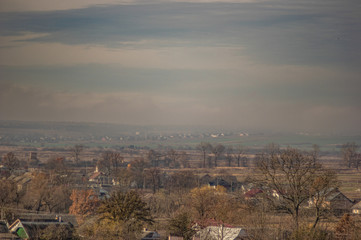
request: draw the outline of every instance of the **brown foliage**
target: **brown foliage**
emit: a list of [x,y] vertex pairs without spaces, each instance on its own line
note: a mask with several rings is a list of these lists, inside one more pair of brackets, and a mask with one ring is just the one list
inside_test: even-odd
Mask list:
[[8,168],[10,172],[12,172],[20,167],[20,161],[18,160],[13,152],[8,152],[10,153],[5,154],[2,159],[1,163],[7,168]]
[[73,202],[69,209],[69,213],[76,215],[82,219],[87,216],[95,214],[97,209],[99,205],[99,200],[97,196],[95,194],[93,190],[73,190],[71,195],[70,198]]
[[0,183],[0,208],[2,208],[15,202],[15,201],[17,194],[16,195],[17,190],[16,186],[14,182],[9,180],[1,180]]
[[335,230],[336,238],[342,240],[353,240],[360,239],[361,237],[361,229],[360,225],[356,224],[356,223],[353,219],[349,214],[345,214],[340,220],[336,226]]

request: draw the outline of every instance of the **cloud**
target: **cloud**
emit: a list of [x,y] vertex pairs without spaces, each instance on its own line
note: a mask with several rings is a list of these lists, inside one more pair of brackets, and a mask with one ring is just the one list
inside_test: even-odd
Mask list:
[[130,123],[133,121],[137,122],[137,119],[147,119],[147,117],[142,118],[142,114],[147,115],[147,112],[156,108],[152,102],[148,97],[138,93],[128,93],[124,92],[118,93],[109,93],[105,94],[91,92],[83,93],[58,92],[47,89],[41,89],[34,87],[26,87],[14,85],[1,85],[1,102],[0,107],[1,111],[6,113],[3,119],[49,120],[54,121],[83,121],[87,118],[87,121],[108,122],[126,122]]
[[[102,6],[93,1],[60,1],[51,6],[47,2],[35,1],[33,7],[15,0],[11,3],[7,1],[0,2],[9,4],[0,15],[0,42],[1,102],[2,118],[13,119],[43,120],[96,121],[131,123],[185,124],[210,124],[285,129],[323,129],[358,130],[360,117],[360,76],[361,52],[357,51],[361,41],[359,3],[352,0],[345,2],[330,0],[311,1],[305,0],[294,2],[282,0],[256,1],[218,1],[208,0],[190,1],[106,1]],[[12,8],[17,11],[8,12]]]
[[27,0],[0,0],[0,12],[14,12],[37,11],[52,11],[87,8],[91,6],[118,5],[128,5],[151,4],[155,4],[172,2],[191,3],[245,3],[264,2],[269,0],[100,0],[51,0],[53,1],[45,0],[32,0],[31,2]]
[[0,111],[7,114],[1,118],[6,120],[19,119],[36,120],[65,121],[118,122],[132,124],[167,124],[171,123],[180,124],[199,122],[204,116],[211,116],[215,110],[205,106],[193,99],[177,99],[177,97],[168,97],[160,96],[139,92],[124,92],[102,93],[91,92],[83,93],[59,92],[47,89],[41,89],[34,87],[27,87],[11,84],[2,84],[0,90]]
[[0,0],[0,12],[15,12],[38,11],[47,11],[64,10],[84,8],[95,5],[106,5],[125,4],[129,4],[135,2],[132,0],[100,0],[102,1],[96,0],[51,0],[53,1],[45,0],[34,0],[30,1],[26,0]]
[[269,129],[286,131],[291,130],[323,132],[325,131],[340,132],[348,131],[354,133],[361,119],[360,106],[334,106],[319,104],[310,105],[301,103],[268,101],[246,102],[237,102],[237,106],[224,104],[218,105],[194,97],[184,98],[177,96],[161,96],[139,92],[124,92],[102,93],[89,92],[85,93],[58,92],[51,90],[46,90],[33,87],[26,87],[2,84],[0,90],[0,111],[7,114],[1,118],[7,120],[16,119],[62,121],[78,121],[124,123],[137,124],[179,124],[183,125],[190,124],[218,125],[251,129]]
[[[245,58],[234,53],[241,51],[241,48],[230,47],[154,47],[149,43],[145,42],[141,47],[137,48],[133,47],[127,48],[107,48],[103,46],[91,45],[67,45],[59,43],[40,43],[32,42],[25,44],[17,42],[9,42],[4,44],[6,46],[12,45],[13,47],[7,47],[0,48],[0,65],[16,66],[53,65],[68,65],[97,63],[100,64],[116,64],[123,67],[136,68],[180,69],[228,69],[237,68],[243,62],[247,62]],[[26,39],[24,35],[13,39]],[[133,43],[138,46],[142,43]],[[36,34],[26,36],[37,36]],[[11,37],[4,37],[8,39]]]
[[358,13],[359,5],[356,1],[349,1],[349,5],[338,1],[302,1],[295,3],[287,1],[237,1],[224,3],[218,2],[155,2],[148,4],[91,6],[86,8],[44,12],[23,12],[1,13],[0,34],[4,36],[17,36],[26,32],[34,34],[43,34],[33,38],[24,40],[21,42],[56,43],[70,45],[94,45],[117,49],[127,47],[136,48],[145,47],[136,44],[146,42],[151,44],[155,47],[181,47],[185,48],[200,47],[217,47],[242,48],[242,52],[238,52],[252,61],[275,64],[332,65],[340,65],[357,69],[361,60],[361,52],[354,49],[361,41],[360,21],[361,17]]

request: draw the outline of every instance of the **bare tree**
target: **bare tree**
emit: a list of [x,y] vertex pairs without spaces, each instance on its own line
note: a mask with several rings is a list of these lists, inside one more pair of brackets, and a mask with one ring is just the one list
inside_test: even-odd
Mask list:
[[118,169],[121,165],[123,161],[123,158],[120,153],[116,152],[108,151],[102,153],[102,157],[100,161],[98,163],[100,168],[108,175],[115,175]]
[[326,197],[335,190],[338,186],[338,184],[336,176],[334,172],[332,171],[327,170],[323,170],[322,174],[318,174],[310,186],[310,190],[313,196],[312,195],[311,202],[311,206],[314,211],[315,219],[313,225],[314,230],[321,219],[326,217],[329,213],[328,205],[326,203]]
[[5,154],[2,159],[2,163],[10,172],[11,173],[15,170],[19,168],[20,166],[20,162],[13,152],[8,152],[10,153]]
[[77,166],[79,163],[80,159],[80,155],[83,151],[84,148],[83,145],[80,145],[79,144],[75,145],[72,149],[71,147],[72,154],[74,158],[74,160]]
[[[314,161],[313,157],[309,154],[305,154],[296,149],[289,148],[279,152],[272,148],[272,151],[262,154],[259,159],[258,168],[262,174],[262,182],[279,197],[270,197],[272,200],[272,204],[277,205],[278,208],[282,208],[284,211],[292,216],[297,230],[298,229],[301,206],[303,204],[314,197],[319,193],[326,190],[325,188],[329,186],[330,179],[325,177],[325,172],[321,165]],[[316,183],[321,179],[327,183],[318,184]],[[309,186],[315,186],[314,190]]]
[[176,172],[169,176],[169,180],[165,182],[166,188],[168,188],[169,192],[174,192],[176,191],[180,193],[183,193],[187,191],[197,185],[197,176],[192,173],[194,172],[188,171],[178,171],[180,172]]
[[62,173],[66,172],[67,168],[66,162],[64,157],[58,157],[54,156],[50,158],[49,158],[46,163],[46,169],[47,169],[55,173]]
[[315,144],[313,144],[311,154],[312,157],[315,162],[319,159],[320,155],[320,149],[319,145]]
[[232,146],[228,146],[230,147],[227,147],[226,152],[226,158],[228,163],[228,167],[231,167],[234,156],[234,150]]
[[347,143],[342,145],[341,151],[343,156],[343,160],[347,165],[349,168],[354,167],[358,169],[359,168],[359,164],[361,159],[359,160],[357,153],[357,151],[359,148],[359,146],[354,142],[349,142]]
[[266,153],[271,157],[278,155],[281,152],[280,147],[278,144],[274,143],[269,143],[271,144],[266,145],[265,149],[265,153]]
[[181,167],[185,168],[190,167],[189,160],[189,155],[184,151],[183,151],[179,153],[179,160]]
[[159,167],[159,163],[161,156],[162,155],[158,152],[152,149],[148,151],[147,155],[146,159],[147,158],[150,163],[152,167]]
[[13,204],[15,201],[17,189],[16,185],[13,181],[9,180],[1,180],[0,183],[0,209],[4,208],[5,206]]
[[[204,186],[200,188],[195,188],[190,191],[189,202],[190,200],[190,207],[193,212],[195,219],[204,220],[206,220],[216,215],[214,213],[217,208],[215,207],[219,201],[219,199],[224,197],[225,193],[225,188],[218,186],[217,188],[213,188],[208,186]],[[224,201],[222,202],[223,206],[224,206]]]
[[148,181],[152,187],[153,193],[157,193],[156,192],[160,187],[160,182],[161,184],[160,177],[160,169],[158,168],[150,168],[145,170],[145,176]]
[[187,211],[184,211],[177,213],[174,217],[169,220],[169,229],[172,234],[178,236],[183,237],[183,239],[187,240],[191,240],[196,231],[192,228],[192,218],[189,212]]
[[167,157],[170,161],[171,162],[167,165],[174,168],[175,168],[177,164],[179,165],[178,161],[180,157],[180,154],[172,148],[171,149],[167,151]]
[[119,152],[112,152],[110,157],[111,161],[111,163],[114,170],[115,168],[115,172],[117,172],[119,167],[121,167],[122,162],[123,164],[124,159]]
[[206,142],[201,142],[201,143],[197,145],[197,149],[200,151],[201,151],[203,158],[203,163],[202,167],[205,168],[206,164],[206,160],[208,151],[210,151],[212,146],[211,145],[210,143]]
[[131,162],[129,166],[131,174],[131,180],[135,182],[138,188],[146,187],[144,185],[145,173],[145,169],[149,167],[149,162],[146,161],[142,158],[137,158]]
[[225,150],[225,148],[222,144],[218,144],[212,148],[212,152],[214,155],[214,167],[217,167],[217,163],[218,159],[219,159]]
[[31,182],[28,190],[25,196],[26,201],[25,204],[25,208],[30,209],[32,209],[38,211],[42,210],[45,206],[45,199],[49,197],[50,193],[50,182],[49,175],[43,173],[39,173],[34,176],[34,177]]
[[240,167],[242,162],[242,167],[246,167],[247,165],[247,161],[244,160],[246,159],[242,159],[245,157],[246,148],[241,145],[237,146],[237,147],[235,151],[235,158],[237,162],[237,167]]

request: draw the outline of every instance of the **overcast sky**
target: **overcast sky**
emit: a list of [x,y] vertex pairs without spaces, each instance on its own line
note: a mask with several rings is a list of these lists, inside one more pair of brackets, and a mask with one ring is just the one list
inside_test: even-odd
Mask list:
[[201,124],[246,129],[266,129],[278,131],[346,133],[361,133],[361,2],[357,0],[191,0],[101,0],[0,0],[0,120],[30,120],[104,122],[147,125],[151,124],[184,125]]

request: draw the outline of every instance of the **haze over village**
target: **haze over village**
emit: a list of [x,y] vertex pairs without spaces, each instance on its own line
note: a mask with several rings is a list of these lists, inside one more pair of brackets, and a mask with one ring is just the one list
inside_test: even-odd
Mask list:
[[361,127],[361,50],[361,3],[356,0],[301,0],[297,1],[275,0],[53,0],[0,0],[0,239],[166,239],[170,240],[309,239],[361,239]]

